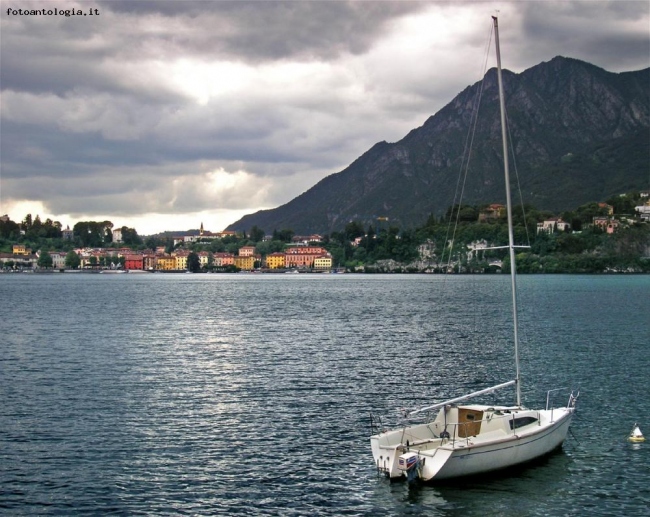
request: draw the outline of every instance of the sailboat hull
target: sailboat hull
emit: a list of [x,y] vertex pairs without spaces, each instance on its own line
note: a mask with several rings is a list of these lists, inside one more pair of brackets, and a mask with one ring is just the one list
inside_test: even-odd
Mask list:
[[548,426],[535,431],[527,435],[514,435],[496,443],[475,444],[464,447],[456,448],[443,465],[437,465],[433,456],[428,469],[425,461],[419,478],[425,481],[435,479],[440,480],[481,474],[497,470],[501,470],[524,464],[548,454],[562,445],[566,437],[572,417],[571,413],[566,413],[562,421],[556,421]]
[[[392,479],[407,478],[418,478],[423,481],[435,481],[482,474],[521,465],[548,454],[562,445],[567,435],[574,408],[564,408],[538,411],[518,409],[501,411],[492,407],[472,406],[471,410],[486,415],[481,421],[472,423],[477,428],[470,428],[470,434],[463,432],[468,425],[451,419],[463,411],[455,408],[433,422],[386,432],[370,438],[377,469]],[[400,465],[400,459],[407,456],[415,461],[411,461],[413,472]],[[519,429],[510,422],[530,422]],[[452,431],[448,439],[442,432],[448,429]]]

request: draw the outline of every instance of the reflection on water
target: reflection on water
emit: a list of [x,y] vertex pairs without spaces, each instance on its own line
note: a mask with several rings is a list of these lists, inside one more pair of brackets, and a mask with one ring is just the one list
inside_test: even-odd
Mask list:
[[129,513],[427,515],[638,515],[650,505],[647,486],[648,444],[627,443],[630,426],[649,415],[647,397],[633,395],[648,392],[650,321],[638,305],[648,301],[649,277],[521,277],[522,363],[525,403],[544,406],[548,388],[581,385],[582,393],[571,433],[562,450],[537,463],[511,473],[434,486],[391,483],[376,476],[369,447],[369,412],[381,414],[388,425],[398,419],[396,408],[427,404],[510,379],[514,373],[510,337],[508,279],[500,276],[473,277],[305,275],[1,275],[0,282],[6,309],[0,324],[4,352],[0,358],[0,494],[0,507],[12,514]]

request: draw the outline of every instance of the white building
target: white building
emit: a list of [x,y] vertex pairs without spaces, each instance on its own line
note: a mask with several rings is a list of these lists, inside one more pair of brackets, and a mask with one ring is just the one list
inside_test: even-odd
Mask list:
[[65,260],[67,253],[65,252],[50,252],[50,255],[52,259],[53,263],[53,268],[56,269],[61,269],[65,267]]
[[642,220],[650,221],[650,205],[640,205],[642,206],[637,206],[636,205],[635,210],[639,213]]

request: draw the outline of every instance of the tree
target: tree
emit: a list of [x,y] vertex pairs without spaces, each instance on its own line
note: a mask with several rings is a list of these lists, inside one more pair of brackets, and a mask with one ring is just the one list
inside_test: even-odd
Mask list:
[[72,250],[67,253],[65,260],[65,265],[70,268],[72,269],[76,269],[80,266],[81,260],[77,253]]
[[154,236],[149,236],[145,239],[144,243],[145,247],[149,249],[154,250],[159,246],[164,246],[164,240],[160,238],[158,238]]
[[73,230],[74,236],[78,239],[82,246],[91,247],[100,247],[107,242],[111,242],[112,236],[110,229],[113,225],[108,221],[103,222],[87,221],[75,223]]
[[27,214],[22,222],[22,229],[26,232],[27,232],[31,229],[32,225],[32,216],[31,214]]
[[196,252],[192,252],[188,255],[187,262],[187,269],[191,272],[195,273],[200,271],[201,267],[200,260],[198,255]]
[[273,232],[272,239],[275,240],[287,243],[291,242],[292,239],[295,234],[294,230],[288,229],[284,229],[280,231],[274,230]]
[[365,231],[361,222],[353,221],[345,225],[344,233],[346,238],[350,241],[354,241],[357,237],[361,237],[365,235]]
[[254,225],[250,230],[249,235],[250,240],[254,243],[255,243],[259,242],[263,240],[265,234],[263,230]]
[[42,268],[49,268],[53,267],[53,260],[51,256],[48,252],[44,251],[42,251],[39,256],[37,263],[38,266]]
[[4,220],[0,219],[0,237],[17,240],[20,233],[20,228],[18,224],[10,219]]
[[103,234],[103,243],[109,244],[113,241],[113,237],[112,233],[113,223],[109,221],[105,221],[101,223]]
[[121,257],[115,254],[111,255],[106,255],[105,260],[106,266],[112,268],[119,268],[124,266],[125,262],[125,257],[123,256]]
[[459,221],[474,222],[478,220],[478,210],[473,206],[464,205],[460,210],[459,215]]
[[624,195],[619,195],[611,197],[607,199],[606,203],[612,206],[615,214],[634,214],[636,202],[635,201],[635,196],[631,194]]
[[122,242],[126,245],[132,246],[133,245],[138,245],[142,244],[142,240],[135,229],[124,226],[121,228],[122,238]]

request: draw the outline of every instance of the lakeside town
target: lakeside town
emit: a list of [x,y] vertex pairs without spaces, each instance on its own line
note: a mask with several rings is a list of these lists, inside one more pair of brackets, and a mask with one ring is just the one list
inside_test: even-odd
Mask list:
[[[12,260],[22,270],[32,270],[45,269],[56,271],[139,272],[191,272],[208,271],[223,272],[265,270],[282,271],[286,270],[323,272],[333,270],[333,257],[324,247],[313,245],[322,241],[321,235],[293,238],[293,244],[287,246],[287,250],[273,252],[263,256],[256,252],[256,246],[248,245],[239,247],[236,253],[226,252],[192,251],[184,246],[195,243],[205,243],[216,239],[237,238],[236,232],[226,231],[215,233],[204,230],[202,223],[198,234],[172,237],[174,251],[168,252],[164,245],[151,250],[134,250],[129,247],[100,248],[79,248],[68,251],[54,251],[46,252],[51,259],[51,266],[42,266],[41,251],[34,253],[22,244],[13,244],[12,254],[0,254],[0,261]],[[112,244],[122,243],[122,229],[113,229],[112,234]],[[66,229],[63,234],[63,239],[73,239],[72,230]]]
[[[388,218],[378,218],[376,226],[365,228],[358,222],[349,222],[343,231],[324,236],[317,234],[298,236],[290,230],[274,231],[271,236],[255,226],[248,233],[229,231],[213,232],[205,230],[202,222],[199,230],[142,238],[130,227],[115,228],[109,221],[77,223],[73,229],[62,229],[58,223],[27,217],[19,225],[5,215],[0,218],[1,253],[0,272],[101,272],[106,273],[165,272],[385,272],[500,272],[508,258],[491,248],[499,243],[505,212],[504,205],[494,203],[483,207],[453,206],[439,221],[432,217],[420,229],[402,231],[388,224]],[[527,214],[517,214],[520,229],[535,229],[531,252],[521,256],[522,272],[645,272],[650,254],[648,231],[650,220],[650,190],[612,197],[608,202],[590,203],[560,216],[532,210]],[[456,237],[457,252],[448,252],[451,243],[441,230],[454,218],[461,223],[460,231]],[[631,247],[638,257],[633,260],[637,265],[629,265]],[[40,242],[40,249],[33,250],[29,243]]]

